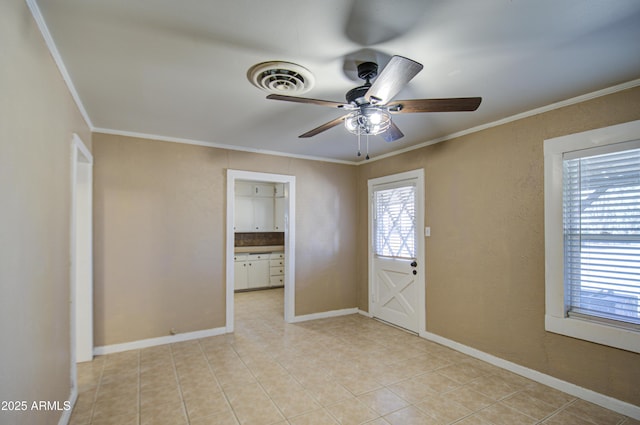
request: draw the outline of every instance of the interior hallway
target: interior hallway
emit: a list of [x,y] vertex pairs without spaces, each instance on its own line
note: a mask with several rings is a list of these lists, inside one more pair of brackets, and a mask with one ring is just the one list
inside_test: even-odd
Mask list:
[[330,425],[340,424],[401,425],[423,424],[498,425],[530,424],[569,425],[636,425],[640,422],[623,416],[363,316],[353,315],[286,325],[283,320],[283,292],[281,288],[236,294],[236,332],[232,334],[97,357],[93,362],[80,364],[78,370],[79,396],[70,425],[238,425]]

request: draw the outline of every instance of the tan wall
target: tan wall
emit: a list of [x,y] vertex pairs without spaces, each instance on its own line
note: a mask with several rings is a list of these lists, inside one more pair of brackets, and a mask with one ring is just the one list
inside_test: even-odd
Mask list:
[[[636,405],[640,405],[640,355],[550,333],[544,330],[545,298],[543,156],[543,139],[640,119],[640,87],[517,121],[358,167],[358,242],[361,247],[366,246],[367,224],[366,179],[419,168],[425,169],[425,219],[432,236],[426,239],[426,319],[428,331],[496,356]],[[367,310],[367,284],[366,251],[360,249],[358,263],[358,307]]]
[[[0,294],[0,333],[2,340],[0,351],[0,400],[32,400],[64,401],[70,396],[70,310],[69,306],[70,262],[71,144],[73,132],[77,132],[87,145],[91,147],[91,136],[66,87],[24,1],[0,1],[0,10]],[[57,411],[16,413],[0,411],[0,424],[56,424],[61,414]]]
[[[640,406],[640,355],[544,332],[544,244],[542,143],[543,139],[640,118],[640,89],[634,89],[526,119],[360,167],[354,167],[216,149],[95,135],[96,346],[165,335],[171,327],[186,331],[224,326],[224,192],[226,168],[296,175],[297,179],[297,315],[355,306],[367,309],[366,244],[366,179],[422,167],[426,177],[426,219],[434,235],[426,240],[427,322],[428,331],[591,389]],[[92,136],[73,103],[25,3],[21,1],[0,1],[0,166],[1,223],[0,228],[0,333],[5,341],[0,352],[0,400],[66,400],[69,394],[69,242],[71,133],[76,132],[90,148]],[[61,412],[0,413],[0,422],[28,424],[56,423]]]
[[95,344],[100,346],[168,335],[171,328],[184,332],[225,327],[225,283],[226,169],[233,169],[291,175],[296,177],[296,315],[356,307],[355,267],[355,167],[344,165],[101,134],[94,134],[94,198]]

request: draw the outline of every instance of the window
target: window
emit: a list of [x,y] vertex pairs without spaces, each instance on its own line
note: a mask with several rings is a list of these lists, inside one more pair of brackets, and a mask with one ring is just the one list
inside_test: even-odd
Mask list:
[[402,258],[415,258],[416,254],[415,239],[415,185],[376,190],[374,191],[375,215],[376,220],[374,239],[375,254],[380,256]]
[[616,321],[619,326],[640,326],[640,148],[626,150],[628,144],[621,144],[619,152],[596,155],[593,148],[582,152],[574,159],[575,153],[564,154],[563,166],[564,266],[565,270],[564,284],[568,293],[568,315],[577,314]]
[[545,217],[546,273],[546,330],[566,335],[633,351],[640,352],[640,121],[619,125],[545,141]]

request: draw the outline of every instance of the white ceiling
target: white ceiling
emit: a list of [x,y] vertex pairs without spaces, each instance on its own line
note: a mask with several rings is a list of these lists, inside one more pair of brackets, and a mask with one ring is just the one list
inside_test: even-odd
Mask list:
[[273,101],[247,80],[247,70],[256,63],[274,60],[294,62],[308,68],[315,76],[315,87],[302,96],[343,102],[346,91],[361,84],[354,76],[355,62],[376,58],[383,61],[394,55],[406,56],[423,64],[424,68],[395,99],[481,96],[484,100],[476,112],[404,114],[392,116],[406,137],[389,144],[376,135],[370,139],[370,152],[374,156],[409,147],[550,104],[640,78],[640,0],[342,0],[36,0],[40,11],[94,129],[134,133],[338,160],[356,161],[356,138],[340,125],[310,139],[300,139],[296,136],[341,115],[339,110],[319,106]]

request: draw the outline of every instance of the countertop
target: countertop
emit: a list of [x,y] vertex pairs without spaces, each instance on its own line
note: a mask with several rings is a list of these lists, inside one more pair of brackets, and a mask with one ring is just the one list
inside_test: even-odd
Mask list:
[[238,246],[234,248],[234,253],[254,253],[271,252],[275,252],[284,251],[284,245],[269,245],[267,246]]

